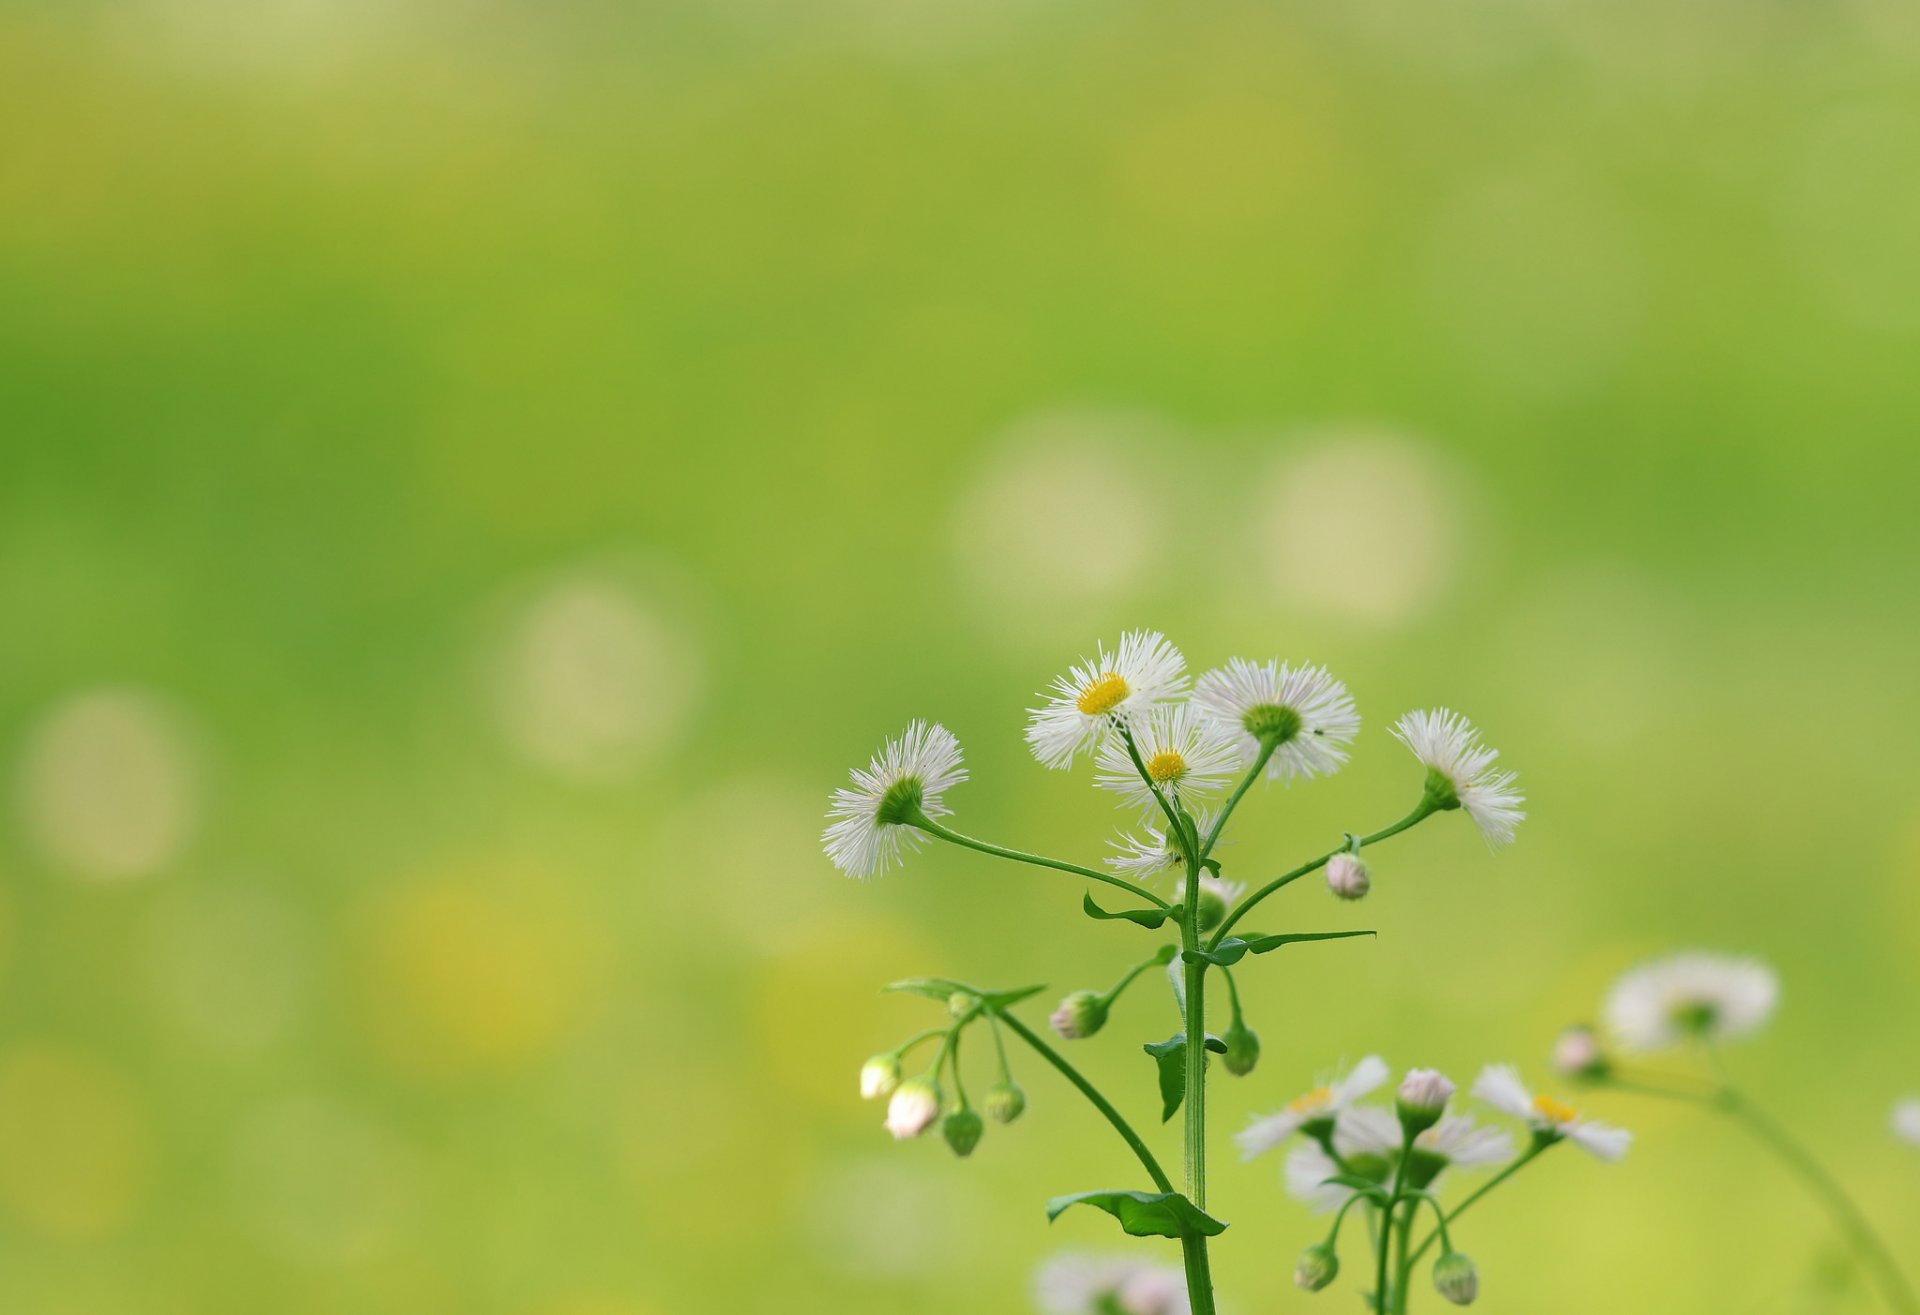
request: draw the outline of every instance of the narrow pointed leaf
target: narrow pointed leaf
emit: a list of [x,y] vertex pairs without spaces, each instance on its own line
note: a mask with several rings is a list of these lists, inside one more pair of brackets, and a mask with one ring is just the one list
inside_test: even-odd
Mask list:
[[1228,1226],[1195,1207],[1187,1198],[1177,1193],[1151,1193],[1118,1190],[1086,1192],[1054,1198],[1046,1205],[1049,1222],[1074,1205],[1088,1205],[1113,1215],[1128,1235],[1179,1238],[1190,1236],[1216,1236]]
[[1044,983],[1020,988],[987,993],[981,997],[985,1008],[995,1012],[1002,1011],[1045,990]]
[[1083,911],[1089,917],[1100,920],[1126,920],[1148,929],[1156,929],[1165,924],[1169,916],[1169,910],[1156,907],[1149,908],[1108,911],[1100,907],[1088,893],[1083,898]]
[[1333,940],[1377,935],[1376,931],[1369,929],[1335,932],[1282,934],[1278,935],[1257,935],[1246,938],[1247,947],[1252,954],[1264,954],[1288,944]]

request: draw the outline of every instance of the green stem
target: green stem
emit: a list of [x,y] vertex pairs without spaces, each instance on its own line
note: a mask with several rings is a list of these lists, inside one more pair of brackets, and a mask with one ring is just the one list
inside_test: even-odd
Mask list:
[[1173,1184],[1145,1144],[1124,1118],[1089,1081],[1030,1029],[1012,1014],[995,1011],[1008,1028],[1028,1044],[1084,1095],[1103,1115],[1132,1150],[1158,1189],[1163,1192],[1174,1192]]
[[989,1011],[988,1016],[990,1029],[998,1059],[1000,1081],[1010,1083],[1012,1078],[1001,1028],[1001,1015]]
[[[1527,1150],[1484,1183],[1444,1217],[1448,1225],[1455,1221],[1480,1199],[1511,1177],[1540,1154],[1546,1147],[1555,1143],[1536,1140]],[[1407,1259],[1406,1264],[1409,1272],[1436,1239],[1442,1236],[1443,1229],[1437,1228],[1426,1236]]]
[[1181,837],[1180,849],[1184,853],[1190,848],[1186,829],[1173,807],[1150,776],[1129,728],[1123,724],[1119,728],[1120,735],[1138,775],[1166,817],[1171,830],[1169,834]]
[[1151,968],[1164,967],[1171,956],[1166,952],[1170,947],[1163,946],[1161,951],[1135,965],[1107,992],[1100,998],[1109,1008],[1140,974]]
[[1216,948],[1233,926],[1261,901],[1292,882],[1321,868],[1337,854],[1375,844],[1410,828],[1439,810],[1423,796],[1422,803],[1406,817],[1392,825],[1331,850],[1270,882],[1237,904],[1214,932],[1207,947]]
[[1133,882],[1102,872],[1063,861],[1012,849],[972,838],[953,831],[922,815],[909,819],[908,823],[942,840],[1000,858],[1070,873],[1122,889],[1163,909],[1172,908],[1168,902]]
[[[1206,1209],[1206,1036],[1204,998],[1206,962],[1195,957],[1184,960],[1185,1008],[1185,1057],[1184,1146],[1188,1197],[1198,1209]],[[1187,1265],[1190,1303],[1197,1315],[1212,1315],[1214,1305],[1206,1238],[1196,1233],[1182,1238]],[[1196,952],[1201,942],[1199,928],[1199,899],[1186,899],[1179,924],[1183,950]],[[1189,854],[1187,866],[1188,891],[1197,891],[1201,863],[1197,854]]]
[[1260,776],[1278,745],[1278,741],[1263,739],[1256,759],[1223,807],[1202,843],[1200,857],[1202,863],[1209,857],[1222,834],[1229,818],[1245,793]]
[[1390,1195],[1383,1209],[1382,1227],[1376,1240],[1376,1282],[1374,1296],[1374,1307],[1378,1315],[1389,1315],[1394,1308],[1392,1301],[1392,1286],[1389,1282],[1389,1257],[1395,1232],[1394,1223],[1394,1212],[1401,1203],[1406,1171],[1416,1133],[1410,1128],[1403,1128],[1401,1153],[1396,1164]]
[[1411,1267],[1408,1254],[1412,1230],[1419,1202],[1410,1196],[1405,1202],[1397,1230],[1395,1243],[1396,1253],[1395,1276],[1397,1280],[1394,1287],[1393,1308],[1397,1315],[1404,1315],[1407,1310]]

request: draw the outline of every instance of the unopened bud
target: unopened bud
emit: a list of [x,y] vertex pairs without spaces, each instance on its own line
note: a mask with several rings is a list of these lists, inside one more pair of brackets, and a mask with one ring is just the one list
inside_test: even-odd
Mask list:
[[1080,1039],[1092,1036],[1104,1026],[1108,1015],[1108,1005],[1099,993],[1087,989],[1069,994],[1063,999],[1050,1018],[1050,1024],[1059,1036],[1066,1040]]
[[1332,1247],[1325,1242],[1308,1247],[1302,1254],[1297,1263],[1294,1278],[1296,1285],[1309,1292],[1319,1292],[1331,1284],[1336,1278],[1340,1268],[1338,1258]]
[[1369,893],[1371,884],[1368,865],[1355,854],[1341,851],[1328,861],[1326,872],[1327,885],[1333,894],[1342,900],[1355,901],[1363,898]]
[[939,1116],[942,1106],[942,1094],[938,1085],[931,1078],[921,1077],[907,1080],[899,1084],[892,1093],[884,1126],[899,1141],[921,1136]]
[[1461,1252],[1449,1251],[1436,1261],[1433,1271],[1433,1280],[1436,1290],[1451,1303],[1464,1306],[1472,1303],[1478,1295],[1479,1285],[1478,1271],[1471,1259]]
[[978,1144],[984,1131],[984,1124],[979,1114],[970,1108],[963,1108],[947,1115],[942,1122],[942,1134],[946,1142],[955,1155],[962,1158],[969,1156]]
[[1245,1076],[1253,1070],[1260,1056],[1260,1044],[1257,1034],[1237,1018],[1222,1038],[1227,1048],[1223,1061],[1228,1072],[1236,1076]]
[[948,1009],[951,1016],[957,1018],[964,1016],[979,1003],[978,998],[970,992],[962,991],[956,991],[949,996],[947,1003]]
[[891,1094],[900,1082],[901,1070],[898,1056],[889,1053],[872,1056],[863,1065],[860,1074],[860,1090],[862,1099],[871,1100]]
[[1456,1089],[1452,1081],[1435,1069],[1413,1069],[1408,1072],[1397,1090],[1396,1108],[1402,1126],[1411,1134],[1417,1134],[1438,1122]]
[[1026,1100],[1023,1090],[1015,1083],[1008,1079],[997,1083],[987,1091],[983,1102],[989,1116],[996,1122],[1004,1125],[1015,1121],[1023,1112],[1026,1106]]
[[[1224,921],[1233,898],[1240,888],[1237,884],[1231,884],[1209,876],[1203,876],[1199,879],[1197,896],[1194,901],[1197,930],[1202,933],[1210,932]],[[1183,888],[1183,899],[1187,894]]]
[[1552,1062],[1555,1069],[1565,1077],[1589,1080],[1597,1080],[1606,1077],[1610,1067],[1610,1061],[1600,1040],[1591,1028],[1581,1025],[1566,1028],[1556,1041],[1552,1054]]

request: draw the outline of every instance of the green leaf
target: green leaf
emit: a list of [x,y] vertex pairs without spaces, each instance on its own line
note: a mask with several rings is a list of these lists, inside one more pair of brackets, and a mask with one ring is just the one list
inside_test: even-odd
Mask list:
[[1373,929],[1339,932],[1268,935],[1254,935],[1247,937],[1228,936],[1211,949],[1183,950],[1183,958],[1190,962],[1209,962],[1223,967],[1235,965],[1248,953],[1264,954],[1288,944],[1378,935]]
[[999,1012],[1046,989],[1044,984],[999,991],[982,992],[964,984],[949,979],[929,977],[906,979],[892,983],[882,989],[887,992],[900,992],[918,994],[945,1004],[957,992],[979,997],[983,1007],[991,1011]]
[[[1157,1062],[1159,1086],[1163,1101],[1163,1122],[1170,1120],[1182,1105],[1185,1089],[1185,1054],[1186,1038],[1183,1030],[1164,1042],[1144,1044],[1143,1050]],[[1211,1052],[1224,1054],[1227,1048],[1226,1043],[1218,1037],[1208,1034],[1204,1047]]]
[[1179,1238],[1190,1236],[1216,1236],[1228,1226],[1195,1207],[1187,1198],[1177,1193],[1149,1193],[1117,1190],[1088,1192],[1054,1198],[1046,1205],[1049,1222],[1074,1205],[1089,1205],[1113,1215],[1128,1235]]
[[1045,990],[1044,983],[1020,988],[987,993],[981,997],[985,1007],[994,1012],[1001,1012],[1012,1006]]
[[1148,929],[1156,929],[1164,925],[1169,916],[1169,910],[1157,907],[1142,909],[1107,911],[1097,905],[1090,894],[1083,895],[1083,910],[1086,915],[1097,920],[1126,920]]

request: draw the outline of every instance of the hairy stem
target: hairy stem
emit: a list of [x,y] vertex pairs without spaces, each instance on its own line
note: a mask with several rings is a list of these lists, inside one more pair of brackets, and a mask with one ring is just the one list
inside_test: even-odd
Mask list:
[[[1334,856],[1349,849],[1349,845],[1343,844],[1269,882],[1238,903],[1212,935],[1208,943],[1209,948],[1217,947],[1235,924],[1264,899],[1296,880],[1324,867]],[[1390,826],[1357,839],[1351,847],[1357,849],[1377,843],[1412,827],[1436,811],[1435,807],[1423,797],[1422,802],[1406,817]]]
[[908,824],[949,843],[1008,860],[1070,873],[1122,889],[1163,909],[1172,908],[1169,903],[1134,882],[1086,867],[985,842],[953,831],[922,815],[911,819]]

